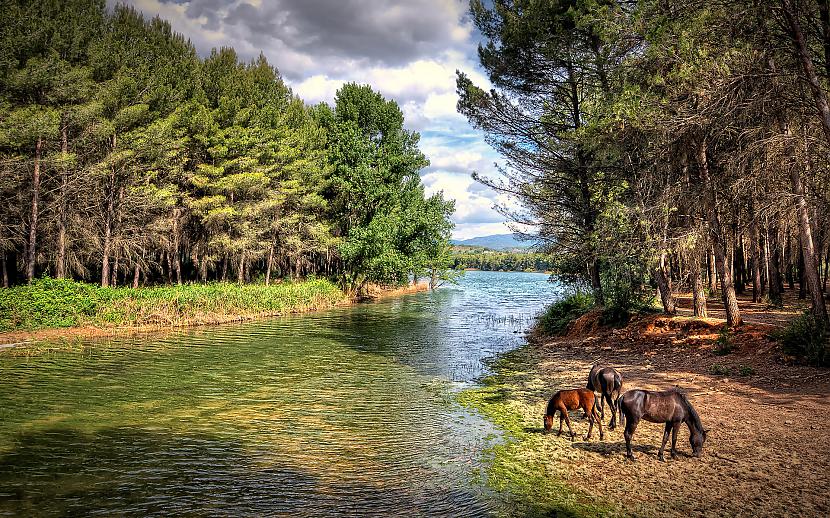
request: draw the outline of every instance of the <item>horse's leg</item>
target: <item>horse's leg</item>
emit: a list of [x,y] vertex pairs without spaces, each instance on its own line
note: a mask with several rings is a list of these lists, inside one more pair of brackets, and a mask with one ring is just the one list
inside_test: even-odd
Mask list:
[[663,438],[661,446],[658,452],[658,460],[665,462],[664,454],[664,450],[667,442],[669,438],[669,434],[673,427],[672,422],[666,422],[665,426]]
[[557,433],[557,436],[561,436],[562,430],[563,421],[563,417],[564,413],[560,411],[560,424],[559,429]]
[[672,437],[671,454],[671,458],[674,459],[677,457],[676,446],[677,436],[681,423],[677,422],[678,423],[674,423],[672,430]]
[[589,420],[589,428],[587,433],[584,437],[584,440],[588,440],[591,438],[593,426],[594,426],[595,417],[597,413],[595,403],[590,406],[590,413],[588,418]]
[[600,394],[599,408],[599,412],[601,416],[601,417],[604,421],[604,411],[605,397],[605,393],[603,390]]
[[567,425],[570,435],[572,441],[574,440],[575,434],[572,429],[572,426],[570,421],[569,416],[567,411],[563,411],[562,413],[564,416],[565,421]]
[[599,429],[600,435],[600,440],[604,440],[604,433],[602,425],[602,420],[603,420],[595,411],[595,416],[594,416],[597,422],[597,425]]
[[[613,431],[616,427],[616,409],[611,393],[607,394],[603,394],[603,398],[607,398],[607,402],[612,416],[611,422],[609,424],[609,429]],[[604,421],[604,413],[602,417]]]
[[635,457],[633,453],[631,445],[631,441],[637,426],[639,418],[633,415],[626,415],[626,427],[624,433],[625,442],[626,442],[627,457],[633,461]]

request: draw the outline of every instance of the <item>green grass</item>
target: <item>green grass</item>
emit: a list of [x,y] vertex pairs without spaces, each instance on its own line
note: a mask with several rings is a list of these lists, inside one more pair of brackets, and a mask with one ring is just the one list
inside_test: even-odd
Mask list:
[[564,334],[570,324],[584,314],[594,307],[594,299],[590,295],[582,293],[575,293],[556,302],[548,306],[538,318],[537,329],[547,336],[554,336]]
[[724,326],[719,333],[719,336],[715,343],[713,350],[714,354],[721,356],[729,354],[735,349],[735,346],[732,333],[728,327]]
[[240,285],[229,283],[194,284],[138,288],[102,288],[95,285],[66,280],[40,278],[29,285],[0,290],[0,331],[33,330],[91,325],[97,326],[190,325],[220,322],[236,317],[245,318],[268,314],[280,314],[329,307],[346,298],[341,290],[328,280],[314,279],[298,282],[287,282],[266,286],[262,284]]
[[552,436],[542,434],[542,409],[526,398],[522,390],[538,381],[532,367],[538,362],[531,347],[526,346],[502,356],[494,365],[494,374],[484,379],[481,387],[463,391],[457,396],[460,403],[481,413],[503,430],[506,440],[489,447],[485,454],[488,459],[486,482],[504,497],[508,505],[507,515],[528,517],[569,516],[603,516],[619,514],[614,508],[605,505],[566,484],[565,480],[567,463],[572,462],[574,453],[570,447],[565,448]]
[[773,335],[780,343],[785,353],[798,357],[815,366],[830,366],[830,329],[821,321],[809,313],[805,313],[793,320],[782,330]]

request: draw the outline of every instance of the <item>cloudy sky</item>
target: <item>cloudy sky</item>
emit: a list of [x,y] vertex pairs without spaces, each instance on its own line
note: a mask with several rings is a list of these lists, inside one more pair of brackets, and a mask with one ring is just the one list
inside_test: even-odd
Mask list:
[[492,206],[510,201],[470,179],[472,171],[494,176],[498,156],[456,111],[455,69],[466,71],[478,85],[489,85],[477,64],[476,52],[478,37],[468,16],[466,0],[127,0],[149,16],[159,15],[172,23],[173,28],[190,39],[202,55],[207,55],[213,47],[232,46],[245,58],[254,58],[262,51],[271,64],[276,66],[292,89],[309,103],[332,102],[336,90],[345,82],[368,83],[385,96],[396,100],[404,111],[407,128],[422,133],[421,148],[432,164],[421,173],[429,194],[442,190],[446,197],[456,200],[454,237],[461,238],[509,232],[504,219]]

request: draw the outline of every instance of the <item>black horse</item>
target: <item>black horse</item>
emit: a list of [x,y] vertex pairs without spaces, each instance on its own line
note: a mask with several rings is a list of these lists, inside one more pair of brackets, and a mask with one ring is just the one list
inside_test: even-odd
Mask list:
[[600,393],[599,404],[599,413],[604,420],[604,404],[607,403],[612,413],[612,418],[608,428],[612,430],[616,428],[616,406],[614,402],[621,395],[622,381],[622,376],[614,368],[595,365],[590,371],[586,387],[592,391]]
[[676,459],[676,442],[678,429],[682,423],[686,423],[690,432],[690,442],[694,455],[698,458],[702,453],[704,443],[707,437],[707,431],[703,426],[699,416],[688,400],[684,392],[676,388],[666,391],[630,390],[617,399],[617,405],[620,418],[620,424],[625,424],[624,438],[626,442],[627,458],[634,460],[631,444],[631,439],[641,418],[654,423],[665,423],[663,441],[658,453],[659,461],[665,461],[663,453],[671,431],[672,435],[671,457]]

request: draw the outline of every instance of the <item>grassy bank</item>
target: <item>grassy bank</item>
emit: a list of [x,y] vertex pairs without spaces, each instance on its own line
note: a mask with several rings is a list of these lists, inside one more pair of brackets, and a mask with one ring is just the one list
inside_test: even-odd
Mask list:
[[195,284],[137,288],[102,288],[95,285],[66,280],[42,278],[29,285],[0,290],[0,332],[29,331],[87,326],[108,327],[181,326],[207,324],[328,308],[346,299],[344,293],[328,280],[315,279],[298,282],[285,282],[267,286],[259,284],[241,285],[229,283]]
[[534,371],[534,367],[540,359],[531,345],[526,346],[501,356],[493,366],[494,374],[484,379],[480,387],[461,392],[458,397],[461,404],[480,412],[504,431],[507,440],[491,447],[489,452],[490,460],[487,472],[489,486],[507,497],[512,516],[599,516],[614,514],[605,504],[566,484],[568,464],[578,457],[580,452],[570,447],[571,443],[567,439],[543,434],[542,417],[547,389]]

